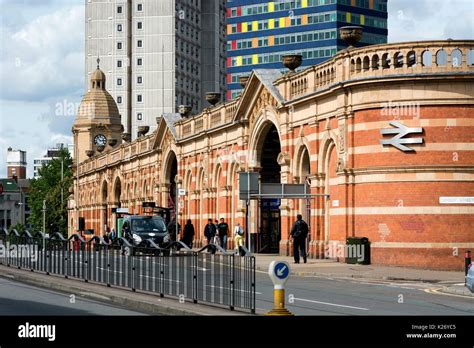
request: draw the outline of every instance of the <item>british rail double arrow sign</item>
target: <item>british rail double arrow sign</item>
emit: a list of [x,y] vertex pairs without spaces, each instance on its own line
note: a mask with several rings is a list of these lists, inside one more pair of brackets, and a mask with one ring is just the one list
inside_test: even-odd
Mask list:
[[396,121],[394,121],[389,124],[396,128],[389,128],[381,129],[380,133],[383,135],[391,135],[395,134],[395,136],[389,139],[381,139],[380,142],[383,145],[391,145],[402,151],[406,152],[415,151],[414,149],[402,144],[423,144],[423,138],[403,138],[410,134],[418,134],[423,133],[423,128],[419,127],[408,127],[401,123]]

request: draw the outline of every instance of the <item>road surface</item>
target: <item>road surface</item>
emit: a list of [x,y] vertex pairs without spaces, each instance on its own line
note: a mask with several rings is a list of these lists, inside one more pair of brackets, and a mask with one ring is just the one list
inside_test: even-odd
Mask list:
[[36,315],[118,315],[144,315],[141,313],[119,308],[87,299],[83,299],[78,296],[75,297],[75,303],[71,303],[70,295],[37,287],[32,286],[2,278],[0,278],[0,315],[23,315],[27,316]]
[[[474,315],[474,298],[437,293],[436,289],[442,285],[417,282],[374,281],[347,279],[334,279],[326,277],[303,277],[291,275],[286,286],[286,300],[287,308],[296,315],[449,315]],[[183,296],[185,300],[190,300],[192,295],[192,272],[189,271],[190,259],[181,257],[173,257],[166,259],[165,264],[160,264],[159,259],[151,256],[136,256],[133,263],[136,267],[134,284],[137,289],[150,290],[158,293],[161,288],[166,295]],[[207,254],[198,259],[198,300],[202,303],[206,301],[228,303],[230,294],[230,277],[228,259],[216,258],[219,262],[212,263],[211,256]],[[105,281],[107,270],[110,270],[110,281],[112,285],[121,285],[129,288],[132,281],[129,277],[131,270],[130,260],[116,253],[108,259],[102,253],[93,253],[89,261],[92,270],[90,276],[92,280]],[[265,313],[273,308],[273,285],[267,272],[256,271],[256,305],[258,313]],[[235,284],[242,305],[249,293],[247,288],[240,287],[244,281],[242,277]],[[70,263],[77,265],[77,273],[81,264],[80,260],[73,258]],[[65,308],[78,309],[78,305],[72,306],[65,302]],[[160,270],[163,270],[162,281],[158,281]],[[8,298],[8,292],[2,290],[3,297]],[[114,314],[112,308],[103,314]],[[72,275],[74,269],[69,269],[67,274]],[[89,308],[84,304],[85,311]]]

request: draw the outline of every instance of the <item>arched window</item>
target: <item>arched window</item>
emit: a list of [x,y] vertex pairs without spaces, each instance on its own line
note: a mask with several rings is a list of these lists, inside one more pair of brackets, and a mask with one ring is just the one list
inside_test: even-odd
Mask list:
[[372,58],[372,69],[374,70],[378,70],[379,68],[379,59],[378,55],[374,55]]
[[432,53],[429,51],[427,50],[422,53],[422,66],[431,66],[432,64]]
[[390,68],[390,62],[389,58],[388,53],[384,53],[386,54],[383,54],[382,59],[382,67],[383,69],[387,69]]
[[460,67],[462,63],[462,52],[458,49],[456,49],[451,52],[451,58],[452,66],[455,67]]
[[470,66],[474,65],[474,49],[473,51],[472,49],[467,51],[467,64]]
[[370,62],[370,60],[368,56],[365,56],[363,60],[363,69],[364,71],[369,70]]
[[403,59],[404,57],[402,53],[400,52],[396,52],[394,55],[393,59],[394,61],[394,66],[395,68],[399,68],[403,67]]
[[407,65],[408,67],[412,67],[416,65],[416,55],[415,51],[411,51],[407,53]]
[[356,72],[360,72],[361,70],[361,58],[357,58],[356,63]]
[[436,54],[436,62],[437,66],[440,66],[447,65],[447,60],[448,56],[445,50],[441,49]]

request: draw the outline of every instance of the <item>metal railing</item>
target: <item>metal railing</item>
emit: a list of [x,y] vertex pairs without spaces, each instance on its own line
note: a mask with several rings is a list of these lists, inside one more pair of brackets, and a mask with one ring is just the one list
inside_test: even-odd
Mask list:
[[9,266],[52,274],[94,282],[102,283],[110,287],[120,287],[157,294],[161,297],[169,296],[178,298],[180,302],[204,303],[225,306],[232,310],[241,309],[255,313],[256,299],[256,287],[255,258],[251,256],[240,256],[227,253],[216,245],[209,245],[198,251],[193,251],[181,242],[175,242],[166,248],[161,248],[151,241],[144,247],[135,247],[122,237],[109,243],[96,236],[88,241],[76,234],[67,239],[58,233],[46,238],[41,231],[33,234],[27,231],[21,234],[16,231],[9,232],[5,229],[0,231],[0,263]]

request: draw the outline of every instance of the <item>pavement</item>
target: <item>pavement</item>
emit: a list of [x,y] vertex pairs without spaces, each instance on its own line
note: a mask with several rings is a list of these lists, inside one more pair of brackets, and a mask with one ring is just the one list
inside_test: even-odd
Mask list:
[[[108,287],[103,284],[88,282],[71,278],[67,279],[63,277],[54,275],[45,275],[44,273],[32,272],[2,265],[0,265],[0,279],[6,279],[11,283],[7,284],[12,288],[8,293],[7,298],[14,298],[14,292],[21,288],[22,284],[27,284],[37,288],[47,289],[62,293],[66,296],[74,295],[78,300],[92,300],[135,312],[156,315],[189,315],[200,316],[247,315],[245,313],[208,305],[195,304],[188,302],[180,303],[178,299],[168,298],[162,298],[158,295],[147,294],[139,291],[133,292],[129,288],[113,287]],[[2,293],[6,294],[0,291],[0,298]],[[17,310],[21,311],[20,306]],[[127,315],[131,315],[130,311]]]
[[264,272],[268,272],[268,268],[271,261],[276,260],[287,261],[290,265],[292,275],[304,277],[326,277],[344,279],[378,280],[389,281],[397,281],[420,282],[434,284],[438,285],[439,291],[448,293],[461,295],[470,297],[474,297],[474,293],[471,293],[464,285],[464,272],[458,271],[444,271],[420,269],[401,267],[396,267],[373,265],[349,264],[326,259],[308,259],[306,263],[294,264],[293,257],[282,256],[275,254],[255,254],[256,262],[256,269]]

